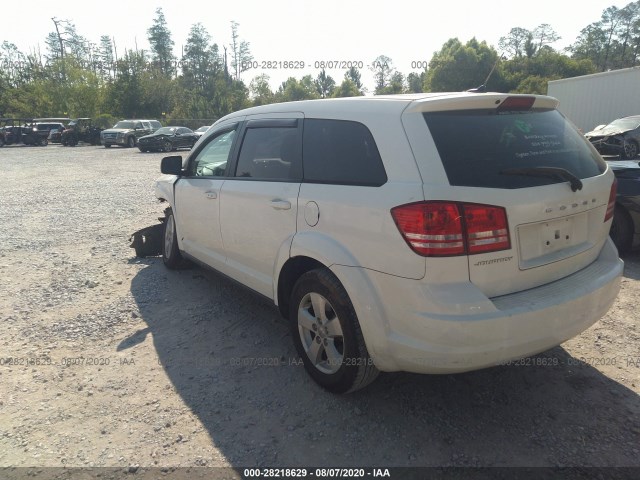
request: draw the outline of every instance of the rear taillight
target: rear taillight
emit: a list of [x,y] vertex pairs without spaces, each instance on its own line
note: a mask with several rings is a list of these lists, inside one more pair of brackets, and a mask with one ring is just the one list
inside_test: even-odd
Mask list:
[[510,249],[509,231],[505,208],[501,207],[477,204],[440,201],[430,201],[399,206],[392,209],[391,213],[398,228],[409,246],[417,253],[423,256],[446,256],[467,255]]
[[615,177],[611,187],[610,194],[607,206],[606,214],[605,215],[604,222],[606,222],[613,217],[615,208],[616,197],[617,191],[617,180]]

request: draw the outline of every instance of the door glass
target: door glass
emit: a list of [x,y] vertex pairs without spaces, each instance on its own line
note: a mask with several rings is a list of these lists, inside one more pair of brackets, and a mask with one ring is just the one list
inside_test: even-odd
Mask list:
[[228,159],[236,132],[235,128],[234,130],[224,132],[215,137],[198,153],[196,157],[191,163],[189,171],[190,176],[224,176]]
[[297,127],[269,127],[267,128],[251,128],[247,129],[240,152],[235,177],[241,177],[263,179],[294,180],[300,180],[299,172],[301,163]]

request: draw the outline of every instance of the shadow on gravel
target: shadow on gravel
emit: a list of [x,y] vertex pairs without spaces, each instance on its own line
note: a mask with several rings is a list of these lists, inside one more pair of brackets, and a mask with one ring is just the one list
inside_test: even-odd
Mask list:
[[346,396],[332,396],[315,385],[298,362],[286,324],[271,304],[219,275],[202,270],[166,271],[161,260],[143,260],[148,265],[132,280],[132,293],[148,326],[120,344],[119,349],[134,348],[150,332],[161,363],[187,407],[198,416],[218,450],[234,466],[352,466],[638,466],[638,447],[640,400],[636,394],[590,366],[591,359],[581,362],[559,347],[520,363],[457,375],[427,376],[402,373],[383,374],[368,389]]

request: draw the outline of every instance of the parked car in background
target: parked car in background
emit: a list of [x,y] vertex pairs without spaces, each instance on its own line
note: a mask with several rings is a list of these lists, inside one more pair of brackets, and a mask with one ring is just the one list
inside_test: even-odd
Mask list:
[[49,131],[48,140],[49,143],[61,143],[62,139],[62,133],[64,130],[64,128],[60,129],[61,128],[54,128]]
[[424,373],[455,373],[488,367],[545,351],[581,333],[608,312],[619,291],[623,264],[609,235],[616,199],[614,173],[568,120],[557,111],[558,100],[544,96],[491,93],[439,93],[304,101],[256,107],[226,115],[211,127],[185,160],[176,155],[163,158],[155,196],[166,203],[162,256],[167,268],[179,268],[188,259],[215,269],[272,300],[289,322],[292,339],[308,373],[319,384],[332,392],[353,392],[374,380],[379,370]]
[[63,146],[76,146],[80,141],[94,145],[99,145],[100,141],[101,129],[93,124],[92,119],[87,117],[81,118],[73,119],[61,133],[61,142]]
[[640,166],[637,161],[625,160],[619,161],[609,161],[607,162],[613,171],[617,180],[617,190],[615,210],[610,235],[620,252],[626,252],[630,250],[634,247],[640,246]]
[[1,144],[0,146],[16,144],[20,144],[38,146],[46,146],[48,142],[47,138],[40,133],[34,123],[27,123],[32,121],[30,120],[24,123],[23,119],[18,119],[12,123],[2,127]]
[[182,148],[192,148],[199,138],[191,129],[185,127],[174,126],[162,127],[151,134],[138,138],[138,147],[141,152],[156,151],[163,151],[168,152]]
[[205,133],[207,132],[210,127],[211,126],[203,126],[194,131],[194,132],[197,136],[199,138]]
[[[61,132],[65,129],[65,125],[60,122],[39,122],[35,125],[38,131],[38,132],[42,137],[48,139],[46,140],[50,142],[51,132],[55,130],[55,131],[60,132],[60,138],[61,136]],[[56,142],[60,144],[60,141]]]
[[132,148],[136,146],[139,138],[150,134],[161,128],[160,122],[156,120],[123,120],[118,122],[110,129],[104,130],[101,135],[102,142],[105,148],[109,148],[113,145],[117,145],[125,147]]
[[592,144],[601,155],[619,155],[624,159],[634,159],[640,151],[640,115],[636,116],[631,116],[618,119],[605,126],[600,125],[593,130],[584,135]]

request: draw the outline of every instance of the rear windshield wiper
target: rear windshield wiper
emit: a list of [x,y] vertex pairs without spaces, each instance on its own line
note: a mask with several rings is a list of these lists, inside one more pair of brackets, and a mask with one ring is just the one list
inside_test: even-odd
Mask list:
[[558,178],[562,180],[570,182],[572,191],[575,192],[583,188],[583,184],[580,179],[566,169],[555,167],[532,167],[528,168],[511,168],[500,171],[500,174],[507,175],[517,175],[537,177],[543,177]]

